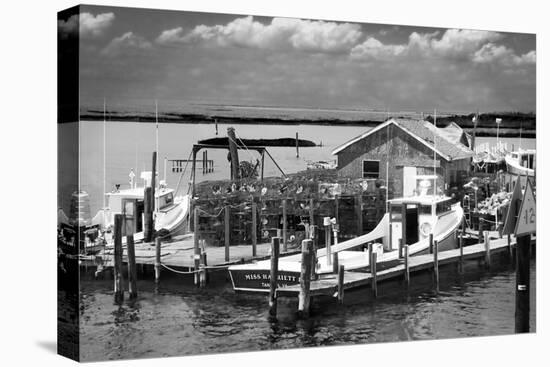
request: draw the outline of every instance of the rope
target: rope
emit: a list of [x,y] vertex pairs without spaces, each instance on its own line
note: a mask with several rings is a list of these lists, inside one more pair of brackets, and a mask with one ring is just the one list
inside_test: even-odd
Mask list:
[[236,135],[238,140],[242,143],[242,145],[247,152],[251,158],[251,160],[254,160],[254,157],[250,151],[247,147],[245,143],[242,140],[239,135],[235,132]]
[[192,155],[192,151],[191,151],[186,162],[186,164],[183,171],[182,172],[178,180],[178,181],[174,195],[177,195],[180,185],[182,179],[185,173],[189,163],[189,159],[190,159]]
[[172,268],[162,263],[160,265],[167,269],[167,270],[180,274],[193,274],[201,272],[204,269],[219,270],[223,270],[227,269],[230,265],[210,266],[203,266],[202,269],[196,270],[184,271],[180,271]]

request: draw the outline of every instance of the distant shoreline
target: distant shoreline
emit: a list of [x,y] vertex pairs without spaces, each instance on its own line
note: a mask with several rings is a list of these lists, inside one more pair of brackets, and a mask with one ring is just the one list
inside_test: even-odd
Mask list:
[[[215,116],[210,115],[179,113],[163,113],[158,115],[158,121],[164,123],[187,124],[241,124],[288,125],[301,125],[350,126],[377,127],[383,120],[338,119],[317,119],[291,118],[287,119],[281,118],[257,117]],[[496,137],[497,131],[495,120],[495,115],[503,119],[499,131],[499,137],[515,137],[536,138],[536,118],[533,114],[511,113],[495,114],[479,114],[476,132],[476,137]],[[124,113],[109,111],[106,115],[107,121],[114,121],[148,123],[153,123],[157,120],[156,116],[146,113]],[[473,114],[468,115],[455,115],[436,118],[439,126],[446,126],[451,122],[455,122],[464,129],[467,133],[472,134],[474,128],[472,121]],[[90,110],[80,115],[80,119],[88,121],[103,121],[103,111]],[[426,116],[426,120],[433,121],[432,116]],[[408,116],[397,116],[392,117],[400,117],[411,118]]]

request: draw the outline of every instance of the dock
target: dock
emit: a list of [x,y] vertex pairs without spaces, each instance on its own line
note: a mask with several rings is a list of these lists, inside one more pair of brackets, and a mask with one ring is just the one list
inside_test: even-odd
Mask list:
[[[426,270],[433,270],[440,266],[473,259],[484,259],[490,263],[490,257],[495,254],[503,252],[510,252],[516,245],[516,238],[511,236],[509,244],[507,236],[503,238],[498,238],[498,233],[492,232],[490,238],[487,249],[486,243],[480,243],[462,247],[462,256],[460,248],[439,252],[436,258],[433,254],[429,254],[412,256],[408,258],[408,270],[410,275]],[[383,281],[405,279],[406,273],[406,266],[404,260],[400,260],[397,265],[381,270],[374,274],[370,272],[344,271],[343,283],[342,284],[343,290],[350,290],[362,287],[366,287],[377,288],[374,284],[373,279],[378,283]],[[309,293],[310,297],[331,296],[338,292],[338,274],[333,274],[317,280],[311,280],[310,284]],[[301,290],[300,284],[286,287],[277,289],[277,297],[298,297]],[[532,243],[537,240],[533,236]]]

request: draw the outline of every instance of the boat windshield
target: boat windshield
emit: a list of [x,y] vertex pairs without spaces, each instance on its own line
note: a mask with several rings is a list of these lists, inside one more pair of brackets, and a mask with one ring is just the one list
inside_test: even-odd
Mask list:
[[451,200],[447,200],[437,203],[436,210],[436,214],[439,215],[444,214],[450,211],[451,211]]
[[159,205],[159,209],[162,209],[173,204],[173,193],[171,192],[165,194],[160,196],[158,200],[159,200],[158,207]]

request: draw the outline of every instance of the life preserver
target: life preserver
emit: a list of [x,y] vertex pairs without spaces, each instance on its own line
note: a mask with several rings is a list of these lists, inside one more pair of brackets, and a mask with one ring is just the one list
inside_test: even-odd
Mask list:
[[427,237],[431,233],[432,229],[432,225],[428,222],[423,222],[419,227],[421,234]]

